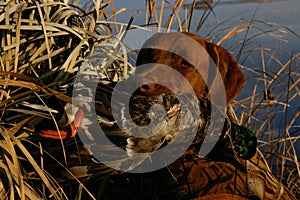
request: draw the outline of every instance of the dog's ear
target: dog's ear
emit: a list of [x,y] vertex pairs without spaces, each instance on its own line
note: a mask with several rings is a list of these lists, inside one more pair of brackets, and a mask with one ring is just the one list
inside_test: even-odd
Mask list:
[[238,64],[230,53],[224,48],[216,45],[212,43],[208,43],[210,44],[207,44],[207,48],[208,52],[215,63],[223,79],[226,93],[226,99],[227,103],[231,102],[240,92],[246,82],[246,79]]

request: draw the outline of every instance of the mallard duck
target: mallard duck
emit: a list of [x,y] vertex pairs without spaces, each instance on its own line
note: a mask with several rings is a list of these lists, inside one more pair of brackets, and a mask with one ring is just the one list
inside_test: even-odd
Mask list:
[[245,127],[234,123],[231,123],[227,132],[225,132],[224,136],[220,138],[221,143],[225,150],[232,153],[237,155],[239,157],[247,160],[251,158],[255,155],[256,151],[257,144],[257,140],[255,135],[252,131]]

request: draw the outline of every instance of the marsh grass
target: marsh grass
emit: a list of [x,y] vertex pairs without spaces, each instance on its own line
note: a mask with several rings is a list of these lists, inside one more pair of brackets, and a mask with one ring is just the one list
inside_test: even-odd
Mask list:
[[[58,129],[57,124],[50,107],[49,102],[44,102],[47,98],[55,96],[60,102],[67,102],[72,103],[71,98],[63,89],[71,82],[84,56],[92,49],[88,40],[98,41],[110,37],[109,27],[104,24],[98,24],[98,18],[103,15],[100,1],[95,5],[91,11],[81,18],[73,8],[59,1],[46,1],[42,2],[36,1],[17,2],[11,1],[3,1],[0,6],[0,32],[1,38],[0,77],[0,103],[1,119],[0,168],[1,172],[0,185],[0,199],[39,199],[52,197],[56,199],[68,199],[62,187],[53,177],[44,170],[44,163],[43,156],[40,156],[40,162],[36,161],[21,141],[25,141],[35,131],[34,126],[44,119],[52,119]],[[39,109],[34,109],[30,107],[20,108],[20,103],[33,100],[44,106],[45,112]],[[46,154],[41,146],[39,146],[41,155]],[[67,159],[61,164],[64,168],[67,164]],[[86,188],[80,183],[81,189]]]
[[[299,133],[299,129],[297,126],[299,122],[299,108],[297,111],[297,107],[299,100],[299,53],[295,54],[291,54],[290,58],[286,62],[282,62],[277,57],[272,54],[270,55],[268,50],[259,47],[258,50],[261,56],[260,64],[261,68],[244,68],[247,74],[256,80],[247,86],[250,91],[252,86],[252,94],[244,98],[240,99],[235,107],[241,107],[240,117],[240,121],[244,124],[250,127],[255,131],[260,142],[258,147],[261,151],[261,159],[267,164],[269,169],[275,174],[277,178],[288,186],[294,193],[299,195],[299,182],[300,178],[299,163]],[[267,94],[271,92],[271,96]]]
[[[1,113],[0,134],[0,169],[1,173],[0,184],[0,199],[39,199],[44,198],[67,199],[71,195],[66,193],[63,186],[44,170],[44,161],[42,155],[39,162],[34,159],[21,141],[28,140],[28,136],[34,133],[33,125],[38,124],[41,118],[51,119],[56,123],[49,106],[44,100],[48,97],[54,96],[62,102],[71,102],[70,94],[61,88],[66,87],[73,81],[79,66],[86,55],[97,48],[117,45],[117,40],[110,40],[113,33],[121,40],[128,29],[126,24],[118,22],[116,16],[126,10],[115,10],[114,1],[110,0],[104,3],[100,0],[85,2],[73,0],[68,7],[61,1],[44,1],[40,3],[33,1],[17,3],[10,1],[1,2],[0,9],[1,53],[0,68],[0,109]],[[270,22],[255,20],[255,12],[250,19],[242,20],[233,26],[226,27],[233,19],[229,18],[221,22],[206,35],[207,38],[219,38],[215,42],[220,45],[241,38],[231,46],[224,46],[235,52],[236,59],[244,65],[243,70],[251,79],[245,88],[250,91],[239,97],[232,105],[236,112],[238,122],[248,127],[254,131],[259,141],[258,156],[265,168],[271,171],[296,195],[300,195],[300,176],[299,159],[297,147],[300,138],[299,123],[300,110],[295,110],[300,94],[299,84],[300,80],[299,63],[300,52],[291,53],[290,59],[283,61],[277,55],[260,45],[254,46],[256,40],[263,36],[284,41],[284,34],[288,32],[295,34],[289,28]],[[169,30],[177,26],[179,31],[199,32],[210,15],[216,15],[214,8],[220,1],[212,4],[204,0],[202,14],[195,30],[191,30],[191,25],[195,12],[196,0],[190,6],[186,6],[182,0],[176,0],[171,9],[164,9],[168,1],[162,0],[159,9],[155,0],[145,0],[146,20],[144,25],[131,24],[130,28],[150,28],[155,26],[159,30],[163,28]],[[105,82],[116,82],[131,73],[133,68],[127,60],[126,51],[114,58],[119,60],[108,67],[103,63],[98,66],[102,71],[102,77]],[[89,192],[81,181],[67,168],[69,160],[58,161],[53,158],[55,162],[59,163],[78,184],[75,196],[79,200],[84,193],[94,200],[96,195]],[[33,97],[49,111],[46,112],[30,109],[21,109],[17,104]],[[68,26],[66,19],[73,15],[80,16],[84,28],[76,26]],[[264,99],[264,95],[269,91],[275,92],[275,98]],[[54,16],[50,15],[51,7],[57,5],[59,12]],[[69,41],[64,45],[59,45],[60,37]],[[42,154],[47,154],[41,146],[36,146]],[[180,12],[184,7],[186,14],[182,18]],[[256,61],[256,55],[260,55],[260,62]],[[33,170],[28,171],[26,165],[30,165]],[[168,17],[164,18],[165,13]],[[252,33],[253,28],[256,32]]]

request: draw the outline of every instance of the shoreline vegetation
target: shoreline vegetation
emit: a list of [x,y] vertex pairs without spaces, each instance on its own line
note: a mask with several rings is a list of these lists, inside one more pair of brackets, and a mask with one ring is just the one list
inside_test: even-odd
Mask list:
[[[72,1],[67,4],[62,0],[29,1],[1,1],[0,6],[0,36],[1,40],[0,61],[0,199],[96,199],[105,195],[105,188],[112,189],[111,184],[118,182],[120,186],[130,186],[133,192],[143,195],[143,191],[135,190],[135,186],[140,186],[140,182],[128,182],[125,175],[124,182],[108,178],[119,173],[106,166],[99,164],[77,138],[67,138],[73,127],[63,117],[66,111],[64,105],[72,102],[72,88],[79,68],[88,55],[100,49],[111,51],[116,47],[130,28],[141,29],[156,27],[160,30],[165,27],[168,31],[175,23],[179,31],[188,30],[197,34],[202,29],[209,15],[214,12],[215,6],[248,3],[276,2],[282,0],[232,1],[208,1],[185,6],[182,0],[176,0],[173,6],[168,6],[167,1],[161,0],[161,7],[157,6],[157,0],[145,0],[145,9],[137,10],[123,9],[115,10],[114,0],[106,2],[99,0],[86,2]],[[280,58],[280,48],[271,50],[263,46],[259,41],[262,37],[275,41],[286,41],[285,34],[290,33],[299,38],[298,34],[281,24],[257,19],[254,12],[249,18],[236,20],[232,18],[224,19],[207,33],[207,38],[218,38],[216,43],[221,45],[233,38],[234,43],[224,47],[230,50],[235,49],[235,57],[241,64],[250,63],[242,68],[249,80],[244,89],[252,92],[243,98],[233,101],[232,105],[237,123],[248,128],[255,133],[258,140],[257,157],[249,161],[251,169],[259,169],[254,175],[261,175],[260,184],[267,184],[267,188],[260,187],[256,192],[263,196],[264,189],[269,192],[265,199],[277,199],[285,192],[285,196],[296,196],[287,199],[300,199],[300,164],[299,159],[300,131],[299,126],[300,112],[299,108],[300,90],[300,52],[290,52],[288,61]],[[114,62],[108,67],[105,62],[97,64],[96,68],[101,70],[100,100],[102,100],[100,108],[110,105],[110,85],[132,74],[134,68],[127,57],[131,52],[121,51],[110,57]],[[142,25],[132,23],[126,24],[117,21],[117,15],[126,12],[145,12],[146,23]],[[198,8],[204,11],[195,30],[189,30],[194,12]],[[247,190],[251,187],[257,188],[255,181],[246,176],[247,186],[242,190]],[[100,118],[100,122],[109,127],[112,121]],[[186,15],[181,18],[177,12],[186,7]],[[226,170],[239,171],[229,164],[222,167]],[[153,192],[161,188],[150,182]],[[197,172],[192,161],[188,163],[189,167]],[[179,179],[173,176],[169,179],[178,184]],[[190,187],[185,185],[181,191],[187,191]],[[53,134],[60,138],[52,141]],[[168,14],[166,19],[162,17],[164,13]],[[101,109],[104,114],[111,113]],[[117,133],[111,131],[112,136]],[[46,135],[44,130],[49,130]],[[125,145],[120,141],[120,146]]]

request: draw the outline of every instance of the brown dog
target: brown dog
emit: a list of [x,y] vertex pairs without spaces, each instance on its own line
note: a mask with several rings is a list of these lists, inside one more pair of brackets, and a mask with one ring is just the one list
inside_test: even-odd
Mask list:
[[[190,33],[184,32],[182,33],[158,33],[156,34],[146,41],[139,53],[136,64],[138,66],[143,65],[148,63],[152,68],[146,67],[141,73],[138,79],[147,79],[148,83],[141,86],[140,91],[149,95],[156,95],[171,92],[168,86],[176,85],[182,92],[187,90],[182,81],[182,77],[173,75],[177,73],[172,73],[160,69],[162,65],[168,66],[179,72],[189,83],[199,100],[207,93],[207,82],[214,82],[216,78],[216,72],[211,68],[212,64],[215,64],[223,81],[227,104],[237,96],[247,81],[238,64],[227,50],[197,35]],[[210,90],[210,95],[213,93]],[[217,95],[222,95],[218,93]]]

